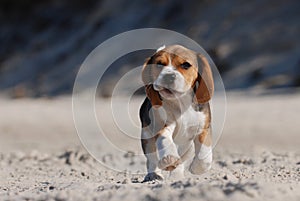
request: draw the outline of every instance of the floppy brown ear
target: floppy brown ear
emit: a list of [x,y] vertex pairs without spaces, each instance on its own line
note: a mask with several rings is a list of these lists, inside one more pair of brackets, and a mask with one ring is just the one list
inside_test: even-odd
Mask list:
[[159,94],[155,89],[154,91],[153,82],[154,81],[153,79],[151,71],[151,59],[153,58],[149,57],[145,62],[143,66],[142,73],[142,81],[144,82],[146,94],[149,99],[150,99],[151,103],[151,105],[155,108],[157,108],[161,106],[162,105],[162,101]]
[[199,54],[198,55],[198,71],[199,69],[197,80],[198,84],[195,94],[197,103],[202,104],[207,102],[212,98],[214,90],[214,83],[211,68],[208,61],[203,55]]
[[154,91],[153,84],[149,85],[146,85],[145,88],[147,96],[150,99],[152,107],[157,108],[161,106],[162,105],[162,101],[159,94],[155,89]]

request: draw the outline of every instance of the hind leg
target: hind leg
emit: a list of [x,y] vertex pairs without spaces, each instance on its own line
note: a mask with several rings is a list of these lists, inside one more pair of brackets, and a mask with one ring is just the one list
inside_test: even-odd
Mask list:
[[205,129],[203,132],[194,139],[195,151],[195,155],[193,160],[190,166],[190,172],[194,174],[201,174],[207,171],[211,168],[212,162],[212,144],[211,133],[211,129]]

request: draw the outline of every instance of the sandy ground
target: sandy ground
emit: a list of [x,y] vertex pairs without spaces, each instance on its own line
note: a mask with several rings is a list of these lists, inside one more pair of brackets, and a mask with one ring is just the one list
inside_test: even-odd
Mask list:
[[[223,134],[214,151],[214,162],[212,170],[200,176],[194,176],[187,173],[186,178],[179,180],[170,177],[165,172],[166,180],[158,182],[141,183],[145,174],[132,174],[127,171],[118,172],[105,167],[89,155],[80,143],[73,123],[71,97],[63,97],[52,99],[28,99],[12,100],[5,98],[0,98],[0,200],[145,200],[149,201],[164,200],[269,200],[300,200],[300,141],[299,134],[300,128],[299,119],[300,93],[280,95],[250,95],[246,93],[231,93],[227,95],[227,116]],[[131,147],[130,154],[121,154],[111,151],[110,144],[99,143],[98,148],[100,153],[105,153],[107,157],[99,160],[109,161],[111,167],[124,167],[124,171],[132,167],[144,169],[145,163],[144,158],[133,156],[141,151],[138,143],[128,145],[124,140],[118,143]],[[106,100],[97,100],[97,113],[107,114],[110,102]],[[133,121],[136,121],[135,115],[141,100],[138,98],[133,101]],[[110,117],[101,119],[106,130],[110,130],[112,123]],[[94,141],[97,146],[97,140],[89,139]]]

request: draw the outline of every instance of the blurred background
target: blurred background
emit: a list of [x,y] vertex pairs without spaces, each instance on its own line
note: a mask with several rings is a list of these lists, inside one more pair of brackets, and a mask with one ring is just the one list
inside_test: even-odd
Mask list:
[[[188,36],[197,42],[210,54],[222,76],[227,93],[227,115],[220,147],[250,150],[256,147],[264,147],[294,149],[299,146],[299,129],[298,123],[300,95],[299,91],[300,81],[300,2],[296,0],[259,0],[255,1],[237,0],[184,0],[136,0],[131,1],[91,0],[82,1],[46,0],[42,1],[28,0],[1,0],[0,5],[0,137],[0,151],[9,151],[19,149],[23,151],[35,149],[52,151],[69,146],[80,145],[73,120],[71,95],[75,78],[80,66],[89,53],[100,44],[111,37],[123,32],[139,28],[162,28],[172,30]],[[117,81],[128,71],[143,64],[146,57],[154,53],[152,49],[128,54],[114,62],[103,77],[99,90],[99,97],[109,97]],[[110,114],[110,104],[109,100],[99,98],[97,105],[97,114]],[[100,121],[104,120],[106,129],[112,132],[113,119],[97,116]],[[138,118],[138,109],[144,97],[139,97],[134,102],[136,111],[129,115]]]
[[[105,200],[161,200],[173,200],[174,196],[179,199],[200,200],[299,200],[300,162],[299,113],[300,93],[300,0],[115,0],[0,0],[0,7],[0,200],[67,200],[67,196],[74,200]],[[214,164],[211,172],[196,180],[189,176],[185,180],[168,185],[137,185],[143,179],[123,172],[118,174],[95,162],[85,151],[78,137],[73,118],[72,107],[72,91],[75,78],[81,65],[90,52],[100,44],[115,35],[138,28],[162,28],[175,31],[185,35],[198,43],[208,52],[222,76],[226,90],[227,104],[226,118],[221,138],[214,150]],[[86,126],[81,133],[81,139],[91,143],[87,150],[94,150],[99,160],[114,167],[126,168],[131,167],[145,168],[145,158],[141,155],[135,158],[136,154],[142,152],[139,139],[130,137],[135,143],[128,142],[129,136],[140,136],[140,127],[138,117],[138,110],[145,96],[134,96],[128,105],[122,98],[115,100],[118,106],[128,107],[130,112],[126,113],[113,106],[109,98],[116,83],[126,72],[144,63],[145,58],[153,54],[154,50],[145,50],[128,54],[115,61],[106,72],[98,87],[98,95],[95,101],[95,112],[92,116],[93,120],[95,115],[102,130],[98,132],[84,109],[80,110],[78,122]],[[118,128],[115,120],[121,118],[119,125],[132,126],[128,121],[137,122],[129,135]],[[214,123],[221,112],[212,104]],[[101,131],[111,143],[107,143],[100,135]],[[213,126],[213,137],[219,134]],[[113,117],[111,108],[117,110]],[[82,106],[91,106],[83,101]],[[142,88],[136,94],[144,93]],[[217,93],[213,100],[218,100]]]
[[[241,89],[258,89],[291,88],[300,86],[300,2],[296,0],[260,0],[256,1],[234,0],[224,1],[210,0],[143,0],[129,1],[91,0],[81,1],[47,0],[43,1],[27,0],[20,1],[14,0],[1,0],[0,5],[0,93],[13,98],[28,97],[51,97],[66,94],[71,94],[75,77],[81,64],[89,53],[102,42],[117,34],[134,29],[152,27],[169,29],[184,34],[197,42],[211,55],[223,78],[226,90]],[[124,72],[143,63],[147,54],[131,56],[113,65],[108,73],[98,94],[105,96],[109,96],[113,87],[112,83]]]

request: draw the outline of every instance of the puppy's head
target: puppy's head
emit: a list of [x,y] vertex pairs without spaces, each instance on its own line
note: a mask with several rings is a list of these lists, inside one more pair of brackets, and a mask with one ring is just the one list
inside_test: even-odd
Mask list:
[[178,98],[194,89],[195,89],[195,98],[198,103],[203,104],[210,100],[212,95],[214,86],[211,70],[208,61],[204,56],[199,54],[180,45],[173,45],[170,46],[159,48],[154,55],[147,59],[143,67],[142,75],[142,79],[146,87],[147,95],[154,107],[162,105],[162,99],[174,99]]

